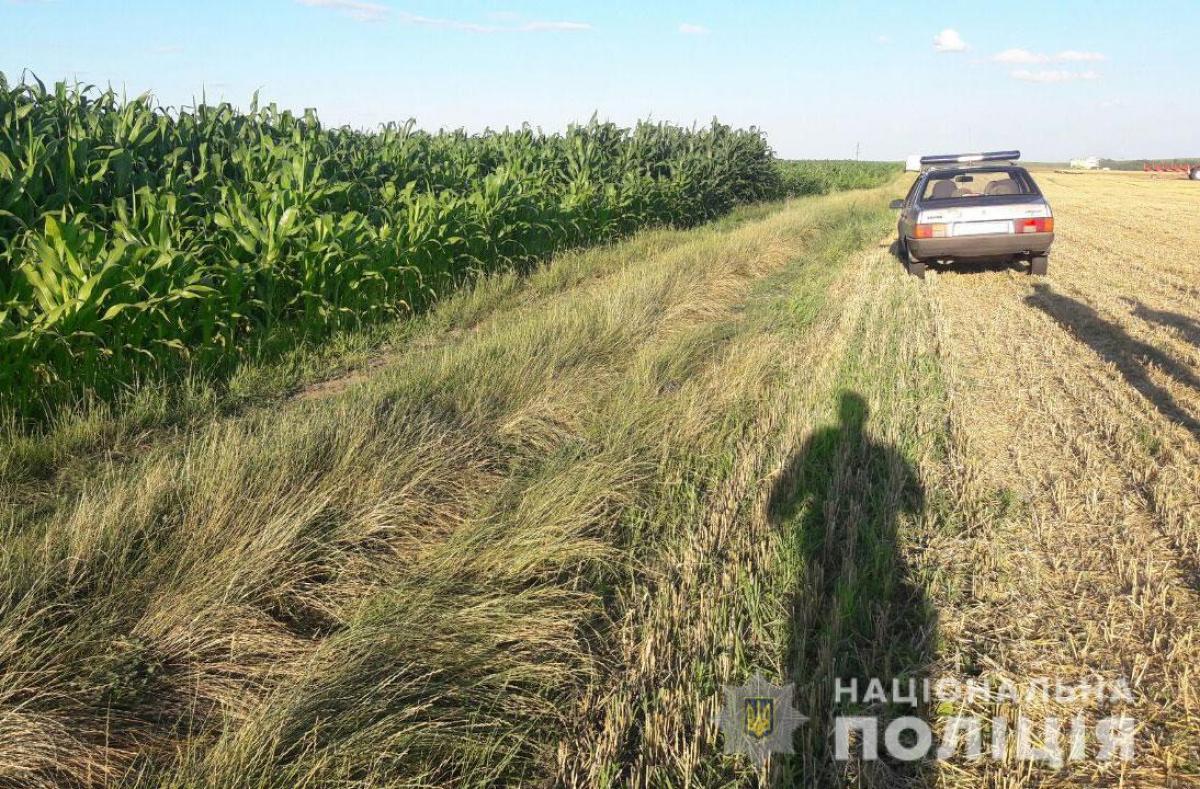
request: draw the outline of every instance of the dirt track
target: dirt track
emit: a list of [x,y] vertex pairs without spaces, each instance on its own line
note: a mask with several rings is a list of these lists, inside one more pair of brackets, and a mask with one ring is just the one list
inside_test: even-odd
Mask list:
[[[1128,679],[1136,700],[1123,711],[1139,720],[1136,759],[1128,765],[1082,762],[1036,779],[1014,762],[945,767],[946,781],[1010,786],[1032,784],[1193,785],[1200,782],[1200,283],[1200,184],[1120,174],[1073,175],[1045,173],[1038,177],[1056,212],[1058,235],[1048,278],[1035,279],[1016,269],[940,270],[926,285],[950,382],[962,479],[988,510],[963,539],[948,540],[931,562],[958,579],[957,594],[937,601],[944,641],[942,675],[965,677],[980,670],[1024,683],[1036,677]],[[1035,720],[1054,711],[1022,707],[1021,712]]]

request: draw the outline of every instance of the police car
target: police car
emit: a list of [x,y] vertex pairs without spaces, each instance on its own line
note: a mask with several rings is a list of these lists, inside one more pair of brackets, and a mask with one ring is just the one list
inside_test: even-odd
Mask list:
[[1028,261],[1031,275],[1046,275],[1048,267],[1048,257],[1054,238],[1054,213],[1029,172],[1014,163],[1020,159],[1020,151],[1000,151],[987,153],[910,157],[907,169],[919,172],[905,199],[893,201],[891,208],[901,210],[898,226],[898,252],[911,274],[923,277],[927,262],[974,261],[1010,259]]

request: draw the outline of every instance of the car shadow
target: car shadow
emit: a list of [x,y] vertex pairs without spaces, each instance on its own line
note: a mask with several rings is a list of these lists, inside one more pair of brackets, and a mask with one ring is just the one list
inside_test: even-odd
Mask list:
[[[928,270],[946,274],[975,274],[993,272],[1012,271],[1029,272],[1029,265],[1028,261],[1020,261],[1009,258],[999,258],[990,260],[941,262],[933,261],[926,264]],[[898,240],[893,240],[889,247],[889,254],[903,266],[907,268],[907,262],[901,253],[901,248]]]
[[1133,337],[1122,328],[1106,320],[1091,306],[1054,291],[1046,284],[1034,285],[1034,293],[1026,297],[1026,302],[1047,314],[1106,361],[1113,364],[1128,383],[1144,397],[1167,419],[1178,424],[1200,439],[1200,420],[1177,402],[1170,392],[1155,382],[1149,374],[1152,366],[1181,384],[1200,392],[1200,378],[1185,366],[1157,347]]
[[1176,330],[1188,343],[1200,347],[1200,321],[1195,319],[1175,312],[1153,309],[1138,301],[1128,298],[1121,299],[1132,308],[1132,314],[1141,320]]
[[[865,428],[869,414],[865,399],[853,391],[841,394],[839,423],[819,430],[792,452],[770,493],[768,514],[795,558],[789,625],[788,680],[795,683],[797,709],[812,720],[796,731],[795,754],[779,766],[779,785],[818,786],[846,785],[853,775],[861,785],[891,786],[900,781],[917,782],[927,775],[929,762],[893,762],[880,750],[880,760],[865,761],[852,749],[850,761],[835,759],[834,716],[868,716],[877,718],[880,735],[890,720],[911,714],[930,719],[924,700],[899,704],[892,694],[894,679],[906,690],[910,679],[920,688],[932,661],[936,616],[899,548],[898,525],[906,519],[919,518],[924,507],[924,489],[915,466],[898,449],[873,437]],[[863,698],[874,679],[883,684],[889,700],[869,702]],[[837,696],[837,689],[857,685],[857,700]]]
[[945,274],[961,274],[966,275],[1010,271],[1029,272],[1029,263],[1025,261],[1020,261],[1005,257],[1005,259],[969,261],[935,262],[927,264],[929,270]]

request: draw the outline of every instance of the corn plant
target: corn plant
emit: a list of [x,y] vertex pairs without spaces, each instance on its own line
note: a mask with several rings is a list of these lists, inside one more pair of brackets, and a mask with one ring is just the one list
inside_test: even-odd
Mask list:
[[178,374],[184,368],[219,377],[247,355],[342,328],[410,314],[482,271],[531,265],[560,249],[610,241],[649,225],[691,226],[720,215],[737,204],[787,193],[763,134],[718,124],[689,129],[645,122],[630,130],[594,120],[557,135],[522,129],[471,135],[461,131],[426,134],[409,123],[368,132],[323,127],[314,111],[299,115],[254,101],[244,113],[225,103],[167,110],[148,95],[124,101],[110,90],[60,83],[50,88],[34,77],[13,85],[0,73],[0,407],[33,419],[83,397],[109,397],[140,381]]

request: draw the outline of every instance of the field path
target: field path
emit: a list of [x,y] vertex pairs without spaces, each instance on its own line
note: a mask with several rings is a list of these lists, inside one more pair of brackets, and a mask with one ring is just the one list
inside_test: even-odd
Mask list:
[[[961,584],[957,597],[944,594],[938,605],[946,645],[941,674],[965,678],[980,670],[1024,684],[1041,677],[1068,682],[1123,678],[1132,685],[1134,702],[1113,708],[1083,707],[1089,717],[1121,711],[1138,720],[1136,759],[1127,765],[1083,761],[1047,775],[1011,761],[943,769],[947,784],[1194,786],[1200,779],[1200,414],[1200,191],[1192,184],[1113,174],[1086,176],[1046,174],[1039,178],[1057,214],[1058,236],[1048,279],[1032,279],[1019,270],[944,269],[930,279],[927,288],[950,388],[956,442],[964,462],[958,472],[981,508],[975,525],[936,562],[952,572]],[[1033,704],[1019,711],[1036,721],[1052,714],[1069,718],[1075,707]]]

